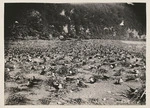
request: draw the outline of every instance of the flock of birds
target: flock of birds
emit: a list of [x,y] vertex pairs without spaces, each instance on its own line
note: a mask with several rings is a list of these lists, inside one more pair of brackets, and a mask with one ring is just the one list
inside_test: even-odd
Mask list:
[[[49,85],[49,86],[54,88],[57,92],[61,89],[65,88],[65,86],[69,83],[75,84],[78,87],[84,87],[82,88],[88,87],[88,86],[87,82],[91,84],[93,84],[99,81],[99,80],[103,80],[114,79],[114,84],[121,84],[125,81],[134,80],[141,77],[141,74],[145,73],[146,67],[146,60],[144,55],[140,57],[138,57],[133,53],[123,49],[121,49],[115,46],[104,46],[102,45],[96,46],[96,44],[81,44],[77,42],[74,42],[70,43],[66,43],[62,46],[61,44],[56,47],[50,49],[46,48],[36,48],[31,49],[7,48],[5,51],[5,74],[6,82],[9,81],[7,74],[11,73],[15,71],[15,69],[24,69],[25,71],[21,70],[22,73],[25,73],[26,71],[30,71],[34,73],[38,73],[40,77],[41,76],[45,76],[50,78]],[[11,78],[9,79],[14,79],[15,81],[22,80],[22,77],[27,83],[22,86],[33,87],[35,86],[33,85],[38,85],[38,84],[41,80],[37,77],[33,75],[31,78],[28,78],[18,75],[10,76]],[[89,66],[88,70],[91,75],[88,79],[85,79],[74,77],[79,74],[78,68],[82,68],[84,66]],[[109,75],[109,71],[113,69],[113,74]],[[124,73],[128,74],[125,79]],[[28,64],[28,66],[27,67],[24,65]],[[94,68],[96,72],[93,72]],[[99,72],[97,75],[96,71],[97,72]],[[103,67],[107,67],[107,69],[105,68]],[[30,72],[26,73],[29,74]]]

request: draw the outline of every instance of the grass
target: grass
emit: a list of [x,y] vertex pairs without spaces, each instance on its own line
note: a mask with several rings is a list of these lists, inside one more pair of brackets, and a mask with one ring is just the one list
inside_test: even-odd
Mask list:
[[71,99],[67,102],[70,104],[77,105],[81,105],[85,103],[85,101],[80,98],[74,98],[76,99]]
[[51,101],[51,99],[47,98],[43,98],[38,100],[40,101],[42,105],[49,105]]
[[28,100],[25,96],[24,98],[24,95],[18,94],[13,94],[11,95],[7,98],[7,99],[5,104],[8,105],[26,105],[29,100],[29,98]]
[[88,102],[94,105],[102,105],[99,100],[100,99],[94,98],[90,98],[89,97]]
[[146,104],[146,89],[145,85],[143,85],[139,88],[132,88],[131,86],[129,90],[125,90],[127,91],[125,93],[121,93],[126,97],[129,98],[131,103],[139,104],[144,105]]

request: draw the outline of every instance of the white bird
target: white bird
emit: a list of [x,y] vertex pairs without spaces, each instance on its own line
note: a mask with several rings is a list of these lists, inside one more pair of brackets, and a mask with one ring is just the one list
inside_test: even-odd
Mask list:
[[121,21],[120,26],[124,26],[124,20],[122,20],[122,23]]
[[63,88],[63,85],[61,83],[57,82],[52,82],[52,88],[53,86],[56,90],[57,92],[58,90]]
[[122,84],[124,82],[122,78],[123,77],[119,78],[115,81],[114,85],[115,84]]
[[46,67],[44,66],[42,66],[42,72],[41,70],[40,75],[44,75],[46,72],[45,68],[46,70]]
[[59,37],[60,40],[63,40],[64,38],[63,34],[62,36],[61,34]]
[[5,68],[6,73],[7,72],[10,72],[10,69],[9,68]]
[[90,77],[89,80],[89,82],[93,84],[94,82],[95,84],[96,80],[94,77]]
[[65,10],[61,10],[63,11],[60,13],[60,15],[65,16]]
[[17,24],[20,22],[16,21],[14,22]]
[[122,78],[120,78],[119,81],[120,84],[124,82]]

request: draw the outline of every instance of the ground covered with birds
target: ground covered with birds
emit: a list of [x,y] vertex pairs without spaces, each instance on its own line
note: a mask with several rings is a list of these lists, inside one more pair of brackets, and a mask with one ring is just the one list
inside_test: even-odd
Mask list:
[[145,88],[146,78],[146,43],[138,41],[129,41],[107,40],[94,39],[84,40],[80,40],[73,39],[64,41],[58,40],[31,40],[9,41],[5,42],[5,69],[4,73],[5,83],[5,105],[132,105],[144,105],[146,101],[146,92]]

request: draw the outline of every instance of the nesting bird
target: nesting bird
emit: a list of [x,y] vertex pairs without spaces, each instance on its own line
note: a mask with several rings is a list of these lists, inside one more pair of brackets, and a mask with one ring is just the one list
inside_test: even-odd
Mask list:
[[56,90],[57,92],[58,90],[63,88],[63,85],[61,83],[53,81],[52,84],[52,88],[53,86]]
[[110,66],[112,69],[116,67],[117,65],[117,63],[113,64],[110,65]]
[[44,66],[42,68],[42,72],[41,70],[40,75],[44,75],[46,73],[45,69],[47,68]]
[[139,77],[140,71],[138,70],[134,70],[136,78],[138,75]]
[[14,70],[16,67],[16,65],[12,63],[5,63],[5,68],[7,68],[9,70]]
[[69,73],[70,77],[72,75],[74,75],[77,73],[75,71],[70,70]]
[[36,67],[35,66],[31,66],[31,70],[36,70]]
[[20,76],[16,76],[15,79],[16,80],[20,80],[21,79]]
[[75,79],[67,76],[63,78],[65,79],[64,80],[67,82],[71,82],[75,80]]
[[77,81],[76,85],[79,87],[87,88],[86,87],[88,86],[81,81],[82,80],[77,79]]
[[102,80],[108,80],[110,77],[106,75],[103,74],[102,76]]
[[27,87],[33,87],[37,82],[38,81],[35,77],[34,75],[31,80],[31,78],[28,79]]
[[122,78],[123,77],[116,79],[116,80],[114,84],[122,84],[124,82]]
[[28,79],[27,87],[33,87],[34,86],[34,82],[30,79]]
[[96,79],[94,77],[90,77],[89,80],[90,83],[92,84],[96,82]]
[[130,68],[134,68],[134,65],[130,64],[129,66]]
[[6,73],[7,72],[10,72],[10,69],[9,68],[5,68]]

